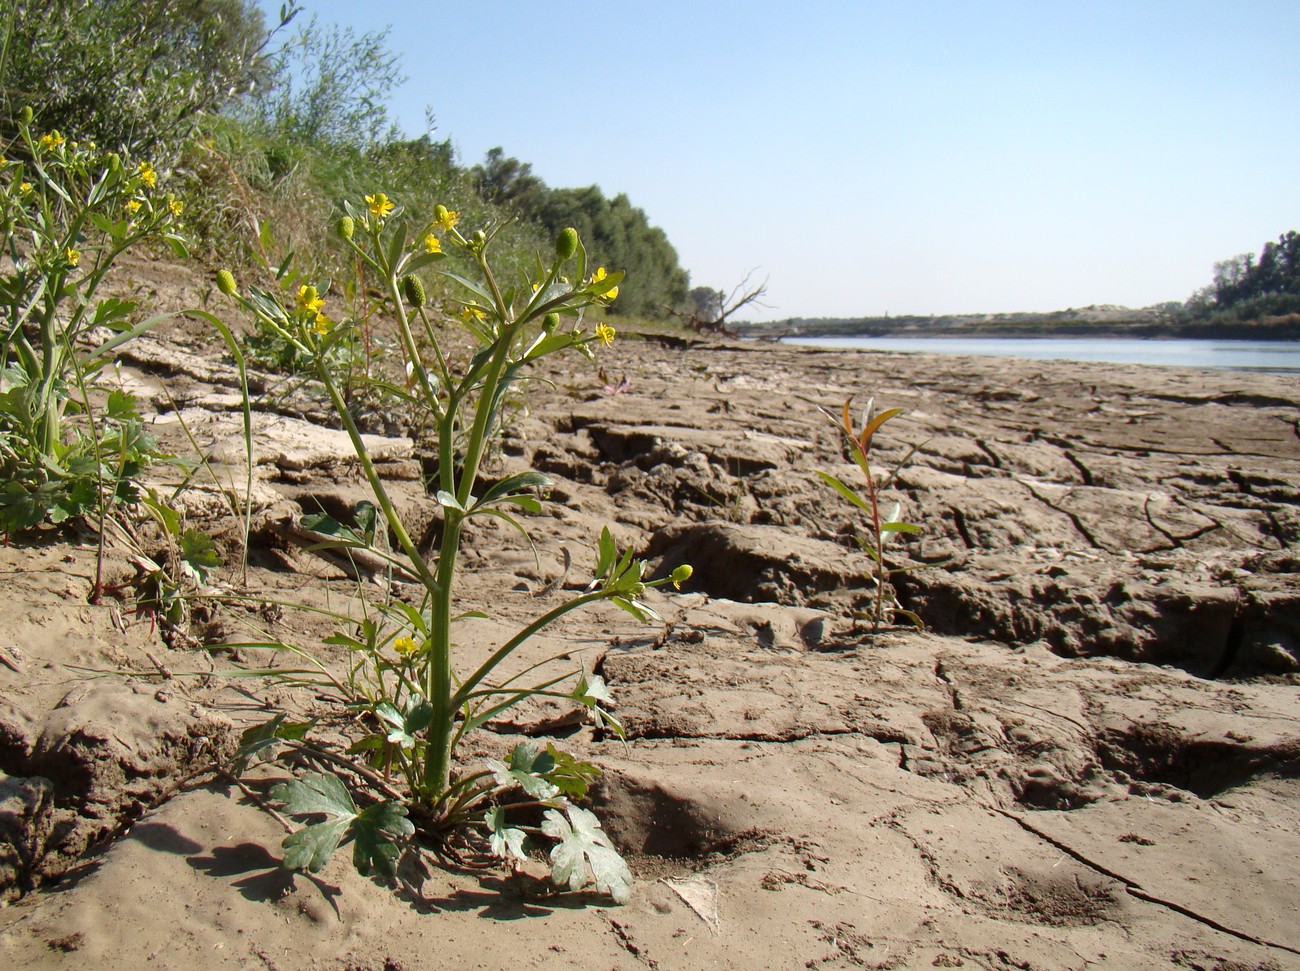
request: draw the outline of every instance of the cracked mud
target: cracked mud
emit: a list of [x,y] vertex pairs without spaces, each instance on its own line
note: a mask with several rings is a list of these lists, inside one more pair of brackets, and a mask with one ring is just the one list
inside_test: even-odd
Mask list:
[[[471,654],[509,637],[551,584],[581,586],[601,524],[652,558],[660,574],[689,561],[697,572],[684,592],[654,600],[666,623],[638,629],[611,608],[577,618],[540,639],[520,666],[562,650],[608,679],[630,738],[626,746],[596,734],[563,706],[526,705],[478,733],[466,755],[497,753],[523,736],[557,736],[605,768],[595,803],[640,877],[632,903],[621,909],[534,899],[503,878],[414,870],[397,896],[333,863],[318,879],[287,875],[274,866],[282,830],[226,784],[182,785],[248,723],[265,717],[246,685],[223,672],[269,659],[163,643],[145,620],[83,603],[94,552],[72,545],[0,552],[10,598],[0,679],[0,881],[13,905],[0,912],[0,954],[18,966],[423,968],[430,933],[446,966],[545,968],[1300,968],[1300,695],[1300,394],[1285,377],[1115,366],[813,351],[753,344],[682,348],[619,341],[602,363],[628,390],[606,395],[582,362],[563,363],[508,430],[499,472],[535,466],[555,478],[549,512],[530,521],[539,559],[509,530],[475,524],[464,595],[499,612],[463,623],[457,640]],[[298,511],[343,511],[365,494],[310,403],[279,402],[260,426],[254,588],[287,600],[347,604],[356,583],[274,527]],[[899,597],[930,629],[872,632],[851,618],[870,598],[852,510],[814,476],[819,468],[853,480],[823,408],[869,398],[908,410],[875,443],[885,468],[919,446],[892,490],[922,532],[906,553],[920,567],[899,579]],[[179,345],[143,344],[124,376],[160,410],[159,433],[177,435],[162,383],[218,458],[239,418],[229,407],[230,374]],[[269,617],[223,605],[194,624],[206,644],[239,641],[244,625],[274,623],[316,647],[329,628],[295,615]],[[386,473],[421,535],[437,534],[437,506],[421,494],[409,440],[383,442]],[[188,509],[220,531],[219,502],[196,489]],[[319,701],[276,688],[278,701],[300,716],[317,712]],[[525,916],[531,947],[521,954],[514,929]],[[131,671],[130,678],[89,678],[85,669]]]

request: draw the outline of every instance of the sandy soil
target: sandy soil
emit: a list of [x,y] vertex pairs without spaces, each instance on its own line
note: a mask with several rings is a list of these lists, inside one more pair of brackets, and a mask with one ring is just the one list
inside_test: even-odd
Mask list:
[[[344,853],[316,877],[278,868],[282,825],[209,767],[275,705],[302,717],[322,710],[317,696],[228,675],[284,659],[231,645],[265,628],[340,664],[321,617],[233,600],[239,591],[345,611],[379,590],[284,540],[273,524],[303,510],[343,511],[364,495],[356,471],[311,404],[272,397],[258,420],[257,522],[249,580],[229,568],[176,635],[133,613],[129,598],[88,604],[95,548],[65,536],[0,550],[6,604],[0,628],[0,965],[35,968],[465,969],[1300,968],[1300,578],[1300,395],[1292,378],[1095,365],[797,350],[756,343],[695,345],[620,340],[603,358],[604,382],[581,359],[561,363],[512,421],[495,472],[540,468],[556,480],[548,511],[529,520],[541,566],[511,530],[474,527],[461,602],[493,611],[456,632],[466,665],[557,598],[547,585],[582,586],[602,524],[666,569],[690,560],[697,573],[682,593],[653,598],[666,623],[641,628],[612,607],[577,616],[531,645],[521,663],[562,650],[609,681],[630,739],[625,745],[547,706],[528,706],[473,737],[468,762],[549,731],[606,769],[593,802],[639,878],[628,906],[594,895],[549,897],[503,873],[461,873],[412,857],[396,890],[355,875]],[[820,406],[868,398],[908,410],[877,442],[885,466],[921,446],[892,491],[923,532],[907,549],[920,568],[900,582],[900,598],[930,629],[873,632],[851,616],[870,599],[853,510],[814,476],[817,468],[853,477]],[[214,458],[236,460],[232,372],[175,340],[136,344],[121,379],[155,407],[163,440],[186,445],[175,411]],[[398,436],[374,441],[417,534],[436,530],[436,506],[421,494],[413,443]],[[196,485],[183,505],[237,560],[237,533],[216,488]],[[116,582],[132,576],[128,552],[117,546],[106,568]],[[261,767],[247,785],[262,792],[281,769]]]

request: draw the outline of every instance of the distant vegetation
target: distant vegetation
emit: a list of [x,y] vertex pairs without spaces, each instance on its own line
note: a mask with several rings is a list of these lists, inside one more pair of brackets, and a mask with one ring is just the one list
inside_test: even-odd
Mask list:
[[462,165],[448,140],[402,135],[387,109],[391,95],[404,79],[385,30],[360,34],[311,18],[292,2],[281,8],[277,24],[267,24],[253,0],[10,0],[0,18],[0,139],[13,143],[19,110],[33,108],[35,128],[151,161],[184,196],[186,229],[198,253],[228,265],[243,252],[253,267],[261,243],[251,215],[275,225],[279,247],[306,253],[309,241],[324,238],[340,213],[339,200],[383,191],[416,223],[430,219],[435,205],[443,204],[477,226],[510,220],[497,251],[521,259],[549,251],[557,229],[574,225],[585,240],[593,261],[613,269],[634,269],[610,313],[659,317],[688,306],[689,280],[665,234],[622,194],[609,199],[598,186],[552,189],[531,173],[531,166],[494,149],[480,165]]
[[1215,265],[1213,282],[1184,303],[1170,302],[1140,309],[1111,306],[1096,306],[1045,313],[1016,313],[927,316],[918,315],[847,318],[793,318],[762,324],[741,322],[734,325],[740,333],[750,336],[899,336],[922,337],[954,336],[1151,337],[1185,337],[1300,340],[1300,233],[1290,231],[1264,246],[1258,257],[1248,252]]
[[1227,326],[1250,323],[1271,327],[1300,325],[1300,233],[1288,230],[1275,241],[1266,243],[1258,257],[1248,252],[1216,264],[1213,282],[1189,300],[1181,312],[1187,320]]

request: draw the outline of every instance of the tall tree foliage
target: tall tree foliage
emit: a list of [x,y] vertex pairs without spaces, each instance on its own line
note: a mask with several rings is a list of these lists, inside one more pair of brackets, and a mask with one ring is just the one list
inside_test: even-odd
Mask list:
[[1216,263],[1213,283],[1190,300],[1187,309],[1193,317],[1231,316],[1239,320],[1255,320],[1265,317],[1300,313],[1300,233],[1289,231],[1280,236],[1276,242],[1267,242],[1258,257],[1250,252]]
[[277,51],[270,65],[269,82],[263,90],[241,104],[238,114],[266,131],[306,144],[367,150],[396,140],[398,132],[388,113],[390,95],[406,80],[400,69],[399,56],[388,45],[389,28],[358,34],[350,28],[323,24],[314,15],[290,42]]
[[593,261],[614,268],[632,270],[610,311],[624,314],[655,316],[684,305],[688,301],[689,275],[679,266],[677,254],[661,228],[650,225],[644,210],[633,206],[625,193],[608,199],[598,186],[552,189],[532,173],[531,165],[505,156],[501,148],[489,150],[483,164],[471,169],[471,180],[483,198],[509,209],[524,219],[539,224],[549,237],[570,225],[578,230]]
[[[160,157],[176,151],[203,112],[216,111],[267,77],[262,52],[267,36],[262,15],[251,0],[11,0],[0,9],[0,49],[0,133],[11,138],[10,121],[23,106],[32,106],[40,126],[111,147]],[[291,4],[282,11],[286,20],[294,13]]]

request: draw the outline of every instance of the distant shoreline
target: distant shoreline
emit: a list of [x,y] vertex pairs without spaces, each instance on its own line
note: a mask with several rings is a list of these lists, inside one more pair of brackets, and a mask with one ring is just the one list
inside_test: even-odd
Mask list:
[[735,324],[735,331],[744,338],[775,339],[786,337],[930,338],[1047,338],[1256,340],[1261,341],[1300,341],[1300,315],[1259,322],[1222,323],[1177,321],[1157,311],[1135,311],[1118,308],[1087,308],[1046,314],[990,314],[978,315],[875,317],[851,319],[813,319],[791,318],[783,321]]

